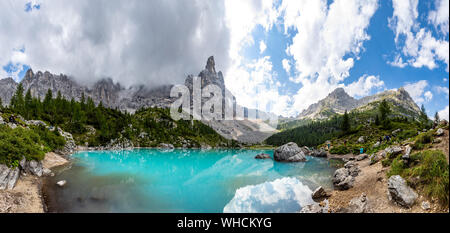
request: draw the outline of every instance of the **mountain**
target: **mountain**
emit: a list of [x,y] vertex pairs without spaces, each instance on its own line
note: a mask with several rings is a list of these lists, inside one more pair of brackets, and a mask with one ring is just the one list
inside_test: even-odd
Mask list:
[[377,105],[377,103],[385,99],[393,105],[396,111],[401,115],[411,117],[418,116],[420,113],[420,109],[404,88],[400,88],[397,90],[389,90],[370,96],[365,97],[358,100],[348,95],[343,88],[338,88],[332,92],[325,98],[316,103],[311,105],[298,116],[298,119],[303,120],[309,119],[312,120],[318,120],[327,119],[331,116],[338,114],[342,114],[346,111],[358,110],[359,111],[365,111],[374,109]]
[[[69,100],[73,98],[77,101],[81,101],[83,92],[86,97],[91,97],[96,104],[102,103],[105,107],[114,108],[131,112],[143,107],[168,107],[172,101],[170,98],[170,86],[166,86],[151,88],[143,86],[132,86],[127,89],[122,86],[118,83],[114,83],[112,79],[103,79],[98,81],[91,86],[83,85],[79,83],[71,77],[62,74],[58,75],[52,74],[48,71],[44,72],[39,71],[35,73],[29,68],[21,82],[25,91],[30,90],[33,97],[44,98],[48,90],[52,90],[54,97],[59,90],[64,98]],[[0,80],[0,97],[6,105],[8,105],[18,85],[12,78],[9,78]]]
[[317,103],[311,105],[298,116],[298,118],[303,119],[325,119],[332,115],[339,114],[343,114],[346,110],[349,111],[357,107],[358,107],[358,100],[355,99],[347,94],[343,88],[338,88],[332,92],[325,98],[321,100]]
[[[169,108],[175,99],[170,97],[170,91],[173,85],[152,87],[141,85],[135,85],[128,88],[123,87],[120,83],[115,83],[109,78],[100,80],[90,86],[81,84],[72,77],[62,74],[58,75],[52,74],[48,71],[44,72],[39,71],[35,73],[29,68],[21,82],[26,93],[29,89],[33,97],[38,97],[42,100],[50,88],[55,98],[58,90],[65,99],[69,100],[73,98],[77,101],[80,101],[84,92],[85,98],[91,97],[96,104],[102,103],[104,107],[115,108],[132,113],[139,109],[148,107]],[[245,143],[259,143],[277,131],[262,120],[245,120],[224,120],[202,121],[221,135],[228,139],[233,139]],[[214,57],[208,58],[205,68],[198,75],[201,79],[202,87],[212,84],[216,85],[221,88],[224,97],[226,89],[222,72],[216,72]],[[8,105],[17,88],[18,84],[12,78],[0,79],[0,97],[4,104]],[[189,75],[185,81],[185,85],[192,91],[193,75]],[[256,111],[260,118],[266,119],[274,115],[260,111]],[[233,104],[233,114],[235,114],[236,108],[241,106],[237,105],[234,95],[229,95]],[[245,116],[251,109],[244,108]],[[202,98],[203,103],[210,98]],[[225,107],[225,101],[222,106]]]

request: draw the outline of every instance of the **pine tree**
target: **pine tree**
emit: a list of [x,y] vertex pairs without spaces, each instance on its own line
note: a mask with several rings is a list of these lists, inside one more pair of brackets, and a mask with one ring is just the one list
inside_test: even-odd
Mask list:
[[1,97],[0,100],[0,110],[3,110],[3,105]]
[[24,95],[23,97],[24,91],[22,83],[18,83],[20,84],[18,85],[15,93],[11,100],[11,107],[13,110],[14,111],[22,115],[25,107]]
[[377,114],[375,118],[375,125],[378,125],[376,126],[380,125],[380,122],[378,114]]
[[25,108],[24,106],[25,111],[24,114],[26,119],[31,119],[33,111],[33,101],[30,89],[26,92],[25,99]]
[[389,115],[391,112],[391,110],[388,102],[384,99],[380,104],[378,109],[379,111],[380,116],[380,120],[384,128],[388,128],[390,124]]
[[348,133],[350,130],[350,121],[349,116],[346,110],[343,117],[343,120],[341,128],[343,132]]
[[426,110],[423,104],[422,103],[421,108],[420,119],[422,123],[422,124],[426,124],[428,121],[429,120],[427,114],[426,115]]

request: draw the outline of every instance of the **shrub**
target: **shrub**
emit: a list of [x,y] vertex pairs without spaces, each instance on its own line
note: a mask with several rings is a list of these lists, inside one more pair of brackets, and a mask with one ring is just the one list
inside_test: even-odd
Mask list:
[[413,154],[410,159],[411,161],[409,165],[406,165],[400,157],[393,160],[391,164],[391,168],[388,174],[389,177],[393,175],[399,175],[405,178],[416,177],[420,177],[420,183],[426,196],[438,198],[442,205],[448,205],[449,201],[449,166],[444,155],[441,151],[433,150],[425,151],[419,153]]
[[340,146],[334,147],[330,149],[330,153],[333,154],[337,154],[341,155],[350,153],[350,149],[349,151],[348,147],[342,145]]
[[404,130],[399,133],[398,134],[398,139],[403,140],[407,140],[405,139],[411,138],[415,136],[416,136],[417,132],[416,130]]
[[28,160],[37,160],[39,161],[43,159],[45,155],[45,148],[41,145],[45,144],[41,140],[38,134],[30,130],[19,127],[15,129],[12,129],[6,126],[0,126],[0,164],[4,164],[11,167],[17,166],[19,161],[24,157]]

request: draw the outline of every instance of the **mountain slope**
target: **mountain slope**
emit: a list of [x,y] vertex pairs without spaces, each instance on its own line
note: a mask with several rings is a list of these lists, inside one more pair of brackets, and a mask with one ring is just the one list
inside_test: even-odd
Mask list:
[[420,115],[420,109],[404,88],[400,88],[397,90],[390,90],[366,97],[358,100],[348,95],[343,88],[338,88],[330,93],[327,97],[312,105],[302,112],[297,118],[303,120],[303,119],[320,120],[327,119],[332,116],[338,114],[342,114],[346,111],[350,112],[351,110],[365,111],[373,109],[375,104],[373,104],[381,101],[385,99],[392,104],[399,114],[409,117],[414,117]]

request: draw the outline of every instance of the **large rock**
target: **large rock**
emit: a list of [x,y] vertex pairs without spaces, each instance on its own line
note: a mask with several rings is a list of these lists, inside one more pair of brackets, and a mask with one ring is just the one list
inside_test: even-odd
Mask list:
[[402,129],[398,129],[393,131],[392,132],[393,137],[394,136],[398,136],[396,135],[402,131]]
[[345,168],[339,168],[341,169],[337,169],[334,174],[332,180],[332,182],[335,188],[339,190],[346,190],[352,188],[354,183],[355,179],[351,174],[350,176],[349,170]]
[[385,149],[385,152],[390,154],[393,155],[397,155],[403,152],[403,149],[401,147],[397,146],[391,146],[393,147],[389,147]]
[[350,200],[349,205],[341,211],[339,212],[348,213],[371,213],[372,211],[370,207],[369,206],[369,201],[365,194],[363,194],[359,197],[353,198],[354,199]]
[[174,149],[174,146],[172,144],[160,143],[158,147],[162,149],[166,149],[170,150]]
[[296,143],[292,142],[286,144],[275,149],[274,154],[274,159],[277,161],[291,162],[295,162],[306,161],[306,159],[305,155],[301,149],[300,149]]
[[5,123],[2,117],[0,115],[0,125],[6,124]]
[[320,200],[326,198],[330,196],[330,193],[329,195],[321,185],[320,187],[319,187],[315,190],[313,192],[311,196],[313,200],[318,201],[316,200]]
[[440,136],[444,135],[444,130],[441,128],[439,128],[436,132],[436,136]]
[[357,142],[361,144],[363,144],[365,142],[365,138],[366,137],[362,136],[358,138]]
[[72,134],[69,133],[64,131],[59,127],[57,129],[59,134],[65,139],[66,143],[63,149],[59,151],[56,151],[60,154],[65,154],[63,155],[71,154],[73,153],[76,147],[77,147],[74,139],[73,138]]
[[367,154],[360,154],[362,155],[358,155],[356,158],[357,161],[361,161],[369,157],[368,156]]
[[372,146],[375,148],[380,146],[381,144],[379,141],[377,142]]
[[397,175],[393,176],[391,176],[388,181],[388,190],[390,199],[394,201],[401,206],[409,208],[413,205],[418,197],[418,195],[413,189],[408,186],[406,182],[401,176]]
[[316,157],[327,157],[327,152],[325,150],[321,149],[319,150],[315,149],[311,151],[310,150],[310,155]]
[[405,153],[406,154],[402,155],[402,159],[407,160],[409,160],[412,149],[410,145],[407,145],[405,148]]
[[34,160],[30,161],[26,161],[24,157],[19,163],[20,167],[21,167],[23,172],[25,173],[34,175],[40,177],[44,175],[45,175],[46,172],[43,167],[42,162],[39,162]]
[[354,177],[358,176],[359,172],[361,171],[358,166],[354,161],[351,161],[347,162],[344,166],[344,168],[348,170],[348,174]]
[[18,167],[14,168],[10,168],[5,165],[1,164],[0,165],[0,190],[9,189],[9,190],[13,189],[20,175],[20,171]]

